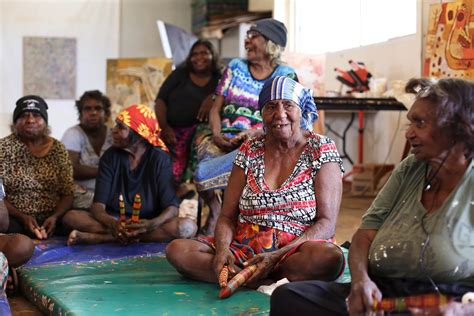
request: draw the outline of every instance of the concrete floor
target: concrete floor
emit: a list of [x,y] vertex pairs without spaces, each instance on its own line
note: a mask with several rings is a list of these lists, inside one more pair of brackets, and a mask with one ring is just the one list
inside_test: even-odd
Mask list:
[[[337,243],[341,244],[346,240],[350,241],[353,234],[359,225],[361,217],[370,205],[373,199],[372,197],[352,197],[350,193],[350,187],[345,186],[342,202],[336,229],[336,235]],[[42,315],[36,307],[29,302],[22,296],[18,296],[9,299],[11,308],[14,316],[18,315],[25,316],[37,316]]]

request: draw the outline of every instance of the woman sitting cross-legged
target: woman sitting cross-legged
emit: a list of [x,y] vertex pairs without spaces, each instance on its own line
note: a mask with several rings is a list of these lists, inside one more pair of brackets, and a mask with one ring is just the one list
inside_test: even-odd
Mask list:
[[[74,230],[69,235],[68,244],[85,243],[97,243],[117,241],[124,244],[137,241],[160,242],[168,241],[177,238],[187,238],[195,235],[197,229],[196,224],[188,218],[178,218],[178,210],[179,202],[175,194],[170,156],[162,148],[167,149],[159,137],[160,130],[154,112],[145,105],[132,105],[118,115],[113,132],[113,146],[107,150],[100,159],[93,204],[90,211],[71,210],[63,218],[64,225]],[[138,223],[128,223],[122,226],[119,218],[120,211],[119,196],[123,196],[127,219],[130,219],[136,194],[140,194],[141,200],[140,219]]]
[[12,133],[7,137],[0,139],[0,176],[5,187],[6,197],[4,202],[9,214],[9,225],[6,233],[19,233],[40,239],[46,239],[52,236],[55,232],[64,233],[59,221],[65,212],[70,209],[73,198],[73,169],[66,150],[63,144],[57,140],[49,136],[50,130],[48,126],[48,106],[44,99],[35,95],[28,95],[18,99],[13,115]]
[[342,252],[332,241],[335,233],[335,225],[342,193],[342,163],[333,141],[325,137],[308,131],[316,117],[316,108],[310,91],[290,78],[280,76],[266,81],[259,96],[259,102],[266,134],[246,141],[242,144],[236,158],[224,199],[223,207],[217,223],[215,237],[205,237],[194,240],[175,240],[168,245],[166,252],[168,260],[179,272],[188,277],[209,282],[217,282],[219,273],[225,264],[229,267],[231,276],[246,265],[256,265],[256,271],[246,284],[252,286],[269,283],[285,277],[291,281],[311,279],[334,280],[343,272],[344,260]]

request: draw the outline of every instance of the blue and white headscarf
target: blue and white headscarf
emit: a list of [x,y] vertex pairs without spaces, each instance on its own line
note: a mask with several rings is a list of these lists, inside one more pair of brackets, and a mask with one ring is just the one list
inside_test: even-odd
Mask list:
[[313,98],[311,89],[306,88],[289,77],[281,76],[277,76],[266,81],[259,95],[259,99],[258,103],[260,111],[267,102],[274,100],[290,100],[295,102],[300,107],[302,115],[300,128],[307,130],[313,130],[313,123],[318,117],[316,105]]

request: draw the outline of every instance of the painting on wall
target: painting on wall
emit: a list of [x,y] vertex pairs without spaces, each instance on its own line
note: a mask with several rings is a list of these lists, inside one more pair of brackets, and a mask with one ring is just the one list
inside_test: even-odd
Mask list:
[[295,69],[298,77],[299,82],[305,86],[311,88],[314,96],[324,96],[325,93],[324,84],[325,69],[326,57],[324,54],[318,55],[285,52],[282,59],[290,66]]
[[24,95],[32,94],[39,95],[46,99],[75,99],[76,95],[76,38],[38,37],[23,37],[23,91]]
[[167,76],[171,73],[172,67],[172,60],[165,58],[129,58],[125,59],[107,59],[107,80],[106,95],[110,98],[112,105],[112,119],[114,119],[121,110],[132,104],[145,104],[152,108],[154,107],[154,101],[158,91]]
[[[306,87],[313,89],[313,96],[324,96],[325,94],[324,82],[326,58],[326,55],[316,55],[285,52],[283,56],[283,59],[287,64],[295,69],[300,83]],[[313,125],[313,129],[316,133],[323,134],[325,133],[324,120],[324,111],[318,111],[319,117],[317,121]]]
[[430,5],[430,10],[428,30],[426,41],[425,55],[423,69],[423,75],[431,77],[451,77],[469,79],[474,79],[474,0],[458,0],[453,2]]

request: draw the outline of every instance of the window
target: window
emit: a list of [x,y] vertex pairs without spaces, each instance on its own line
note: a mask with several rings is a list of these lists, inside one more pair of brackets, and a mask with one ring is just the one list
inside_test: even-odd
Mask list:
[[295,16],[295,52],[314,54],[337,51],[386,41],[392,38],[416,33],[416,18],[417,0],[293,0]]

